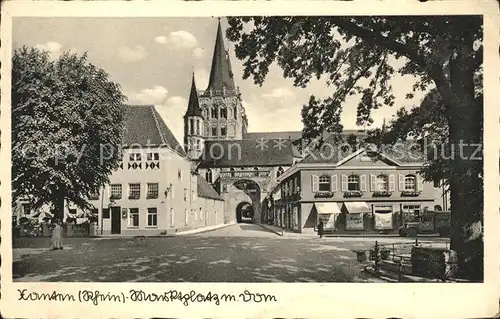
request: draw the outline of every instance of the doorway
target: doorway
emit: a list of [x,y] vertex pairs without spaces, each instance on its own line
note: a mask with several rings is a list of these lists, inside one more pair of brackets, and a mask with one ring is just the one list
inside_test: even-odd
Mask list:
[[121,232],[121,207],[111,207],[111,234],[120,234]]

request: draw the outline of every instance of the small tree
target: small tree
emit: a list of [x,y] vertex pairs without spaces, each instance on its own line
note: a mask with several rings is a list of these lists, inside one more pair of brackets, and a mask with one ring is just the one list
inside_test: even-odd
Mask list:
[[125,98],[118,85],[109,80],[109,76],[105,71],[89,63],[86,54],[79,56],[66,52],[55,61],[50,60],[48,53],[32,48],[24,47],[13,52],[12,87],[12,177],[13,199],[23,198],[29,200],[34,210],[48,203],[58,219],[63,217],[65,199],[83,209],[87,209],[91,207],[87,200],[91,193],[97,192],[101,187],[109,182],[109,176],[118,166],[118,162],[121,157],[119,153],[122,138],[123,124],[122,104]]

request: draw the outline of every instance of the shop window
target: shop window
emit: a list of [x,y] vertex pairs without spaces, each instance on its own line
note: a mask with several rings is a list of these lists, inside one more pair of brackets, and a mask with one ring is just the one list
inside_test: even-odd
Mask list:
[[148,208],[148,212],[147,219],[148,220],[147,225],[150,227],[156,227],[157,225],[157,208]]
[[415,175],[406,175],[405,178],[405,191],[416,191],[417,189],[416,181],[417,182]]
[[319,191],[330,191],[331,185],[330,180],[330,176],[324,175],[322,175],[319,179]]
[[128,226],[131,227],[139,227],[139,209],[137,208],[130,208],[129,211],[128,222]]
[[421,208],[420,205],[403,205],[403,212],[405,216],[405,220],[410,221],[415,221],[420,219]]
[[348,190],[351,191],[359,191],[360,189],[360,187],[359,176],[355,175],[351,175],[349,176],[348,177]]

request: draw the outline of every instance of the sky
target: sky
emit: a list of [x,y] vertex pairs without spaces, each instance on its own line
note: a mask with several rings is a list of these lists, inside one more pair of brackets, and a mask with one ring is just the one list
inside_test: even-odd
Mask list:
[[[203,90],[207,87],[217,27],[217,18],[128,18],[14,18],[13,23],[13,49],[25,46],[33,46],[50,52],[54,59],[67,50],[80,54],[87,52],[89,61],[109,73],[112,81],[119,83],[130,104],[154,104],[162,117],[179,141],[183,141],[183,117],[187,106],[192,74],[194,72],[198,89]],[[302,131],[301,113],[302,105],[307,103],[309,96],[326,97],[334,91],[322,81],[314,80],[305,88],[294,88],[292,79],[284,79],[282,70],[276,65],[272,66],[264,84],[260,86],[254,84],[252,79],[242,80],[243,69],[242,64],[234,55],[234,46],[226,40],[225,45],[229,49],[236,85],[239,86],[249,123],[248,132],[273,131]],[[396,96],[395,106],[382,108],[373,112],[374,124],[370,127],[380,127],[384,119],[388,120],[401,107],[410,107],[418,103],[424,95],[416,94],[413,101],[405,100],[406,93],[410,92],[414,81],[414,77],[407,76],[394,78],[391,83]],[[356,108],[359,97],[351,96],[346,100],[341,118],[344,129],[363,128],[356,126]],[[221,19],[223,30],[227,27],[226,21]]]

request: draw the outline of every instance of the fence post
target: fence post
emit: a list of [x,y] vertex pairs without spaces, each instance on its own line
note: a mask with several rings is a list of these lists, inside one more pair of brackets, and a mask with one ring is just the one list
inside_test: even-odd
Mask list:
[[378,241],[375,241],[374,254],[374,267],[377,272],[378,270],[378,253],[379,249],[378,245]]
[[403,264],[403,260],[402,256],[399,260],[398,275],[398,282],[401,282],[402,278]]
[[392,261],[394,261],[395,257],[395,245],[393,242],[392,247]]

